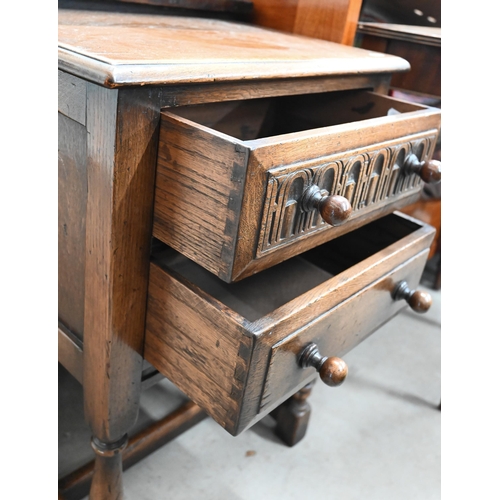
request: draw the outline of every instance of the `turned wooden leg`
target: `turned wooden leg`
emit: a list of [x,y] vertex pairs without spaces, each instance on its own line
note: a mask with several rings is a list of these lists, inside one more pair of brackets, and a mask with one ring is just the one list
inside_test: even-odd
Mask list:
[[293,446],[303,439],[306,433],[311,411],[311,407],[307,401],[307,399],[311,393],[314,382],[311,382],[278,407],[272,414],[276,421],[275,433],[283,442],[289,446]]
[[133,427],[138,415],[143,361],[142,357],[146,311],[150,245],[152,229],[153,199],[158,130],[160,115],[159,94],[146,89],[109,89],[88,83],[86,87],[86,127],[87,179],[85,289],[83,358],[83,384],[85,415],[93,436],[92,445],[96,454],[95,467],[90,494],[90,500],[113,500],[123,498],[122,471],[122,452],[127,440],[126,435]]
[[102,500],[110,498],[114,500],[123,500],[122,465],[122,454],[127,444],[127,434],[122,439],[114,443],[105,443],[94,437],[91,441],[92,447],[96,455],[94,466],[94,473],[90,493],[90,498],[94,500]]
[[[176,410],[145,429],[130,437],[123,452],[122,459],[122,469],[126,470],[146,456],[158,449],[198,423],[207,417],[206,413],[193,402],[188,401]],[[103,498],[103,490],[109,492],[109,488],[121,491],[119,460],[110,460],[105,463],[97,465],[97,459],[88,463],[59,480],[59,500],[79,500],[89,494],[91,481],[94,474],[94,469],[98,470],[101,477],[94,484],[93,497]],[[91,444],[99,458],[114,449],[121,448],[121,443],[117,442],[114,447],[105,444],[94,438]],[[109,481],[113,477],[118,479]]]

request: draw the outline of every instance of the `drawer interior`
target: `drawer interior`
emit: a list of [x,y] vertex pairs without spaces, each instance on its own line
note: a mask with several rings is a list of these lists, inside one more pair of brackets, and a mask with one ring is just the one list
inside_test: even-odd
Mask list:
[[407,113],[425,109],[427,107],[406,102],[364,90],[350,90],[325,93],[212,103],[174,108],[167,110],[171,113],[244,141],[252,140],[364,120],[383,117],[394,114]]
[[182,276],[208,294],[251,322],[255,321],[324,282],[366,259],[422,227],[418,223],[393,213],[364,226],[353,232],[348,233],[329,242],[236,283],[226,283],[221,280],[197,264],[170,248],[158,242],[153,253],[154,261],[162,267]]

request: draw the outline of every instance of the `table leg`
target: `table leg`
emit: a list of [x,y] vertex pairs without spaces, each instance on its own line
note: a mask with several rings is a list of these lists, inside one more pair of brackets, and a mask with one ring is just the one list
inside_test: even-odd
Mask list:
[[87,177],[85,297],[83,348],[83,382],[85,414],[93,435],[92,444],[96,455],[95,466],[90,495],[91,500],[121,499],[123,495],[122,476],[122,453],[127,441],[127,436],[138,416],[143,360],[143,350],[153,206],[154,181],[159,121],[159,94],[147,89],[109,89],[88,83],[86,123],[87,131]]
[[303,439],[306,433],[311,411],[311,407],[307,400],[311,393],[314,382],[311,382],[278,407],[272,414],[276,420],[276,424],[275,433],[283,442],[289,446],[293,446]]

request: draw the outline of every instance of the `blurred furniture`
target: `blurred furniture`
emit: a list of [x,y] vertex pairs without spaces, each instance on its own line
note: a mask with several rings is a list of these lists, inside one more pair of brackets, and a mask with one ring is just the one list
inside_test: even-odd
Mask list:
[[411,68],[409,72],[402,74],[394,75],[391,81],[391,87],[413,93],[422,94],[421,99],[427,99],[428,104],[438,104],[441,93],[441,28],[416,26],[387,23],[372,23],[360,21],[358,26],[359,46],[366,49],[396,55],[404,58],[409,61]]
[[253,0],[253,6],[252,23],[282,31],[305,36],[327,40],[347,45],[352,45],[355,37],[362,0]]
[[[437,27],[405,25],[391,23],[365,22],[361,21],[358,26],[357,39],[356,44],[365,49],[396,55],[404,58],[410,62],[411,70],[407,73],[393,75],[389,95],[415,102],[437,107],[441,107],[441,28]],[[429,258],[435,260],[429,264],[428,269],[432,269],[432,286],[438,290],[441,285],[441,194],[440,185],[424,187],[421,198],[418,202],[403,209],[404,212],[420,219],[432,225],[437,229],[436,238],[431,247]],[[440,160],[442,154],[439,140],[434,153],[434,158]]]
[[247,13],[251,11],[253,6],[252,0],[115,0],[117,1],[135,4],[141,4],[167,8],[185,9],[190,10],[223,13]]
[[362,22],[367,22],[404,25],[411,26],[441,27],[441,0],[418,0],[418,2],[405,0],[399,0],[396,2],[392,0],[363,0],[362,8],[359,19]]

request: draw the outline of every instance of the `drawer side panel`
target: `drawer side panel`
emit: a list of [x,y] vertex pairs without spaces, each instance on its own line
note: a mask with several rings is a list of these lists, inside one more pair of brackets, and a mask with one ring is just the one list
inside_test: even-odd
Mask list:
[[193,260],[200,262],[209,270],[223,279],[228,279],[231,271],[247,166],[248,152],[238,141],[231,141],[230,137],[213,134],[179,117],[172,118],[166,113],[162,113],[156,183],[153,235],[162,241]]
[[253,340],[244,334],[243,328],[229,311],[216,306],[153,263],[151,264],[144,358],[180,388],[187,396],[206,410],[208,414],[229,432],[233,433],[239,417],[240,403],[246,381]]

